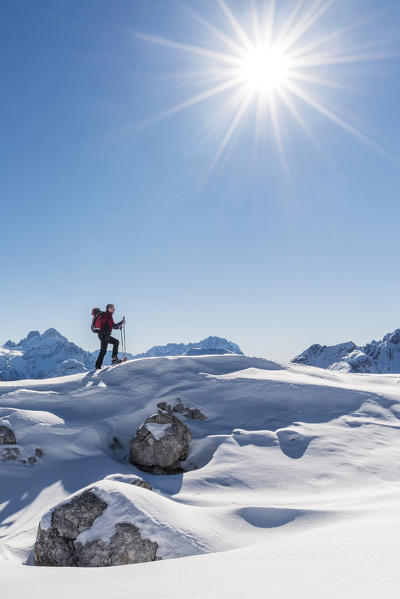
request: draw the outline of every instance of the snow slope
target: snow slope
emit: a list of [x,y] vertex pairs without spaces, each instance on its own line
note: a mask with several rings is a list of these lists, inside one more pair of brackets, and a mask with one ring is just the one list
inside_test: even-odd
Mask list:
[[[206,598],[241,597],[246,593],[255,597],[360,598],[371,597],[398,598],[398,567],[400,520],[400,376],[351,374],[299,365],[286,366],[262,359],[236,355],[136,359],[98,373],[84,373],[46,380],[0,382],[0,424],[13,428],[23,460],[40,448],[44,454],[32,464],[18,460],[0,462],[0,577],[10,599],[28,596],[32,598],[69,597],[76,591],[90,598],[139,596],[143,597]],[[83,487],[94,484],[97,488],[114,492],[117,509],[127,510],[117,498],[128,489],[136,507],[151,516],[152,526],[163,546],[164,561],[113,568],[88,569],[32,567],[32,549],[39,521],[49,509]],[[203,421],[185,420],[194,435],[184,474],[168,476],[144,474],[128,463],[129,442],[144,419],[157,411],[158,401],[173,402],[179,397],[185,405],[199,408],[208,418]],[[155,493],[128,485],[117,475],[137,474],[152,483]],[[123,449],[111,449],[114,436],[120,440]],[[111,520],[104,523],[105,529],[112,530]]]
[[361,373],[400,373],[400,329],[396,329],[393,333],[389,333],[384,336],[382,340],[376,341],[374,340],[364,346],[357,346],[352,342],[348,342],[332,346],[323,346],[316,344],[311,346],[292,360],[293,363],[304,364],[346,372]]

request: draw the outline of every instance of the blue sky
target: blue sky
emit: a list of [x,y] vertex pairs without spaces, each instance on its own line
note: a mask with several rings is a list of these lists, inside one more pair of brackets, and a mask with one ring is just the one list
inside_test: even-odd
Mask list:
[[[209,173],[229,117],[230,91],[145,126],[145,120],[207,89],[207,81],[181,76],[209,66],[206,58],[148,42],[136,32],[219,50],[218,43],[185,9],[189,6],[231,36],[235,35],[214,0],[113,0],[64,0],[3,0],[0,28],[1,104],[2,291],[4,318],[0,343],[25,336],[28,330],[54,327],[84,348],[95,349],[98,341],[89,329],[91,307],[112,302],[117,306],[116,317],[126,315],[128,350],[134,353],[172,341],[196,341],[209,335],[224,336],[238,343],[247,354],[288,360],[312,343],[366,342],[400,326],[398,261],[400,253],[399,218],[400,117],[399,112],[400,63],[398,55],[326,68],[330,76],[346,88],[317,90],[329,105],[398,161],[379,153],[302,102],[296,104],[325,152],[322,156],[292,117],[283,111],[281,119],[289,176],[283,167],[270,122],[256,145],[254,111],[250,106],[216,168]],[[376,43],[379,49],[398,51],[400,11],[397,1],[339,0],[312,30],[317,36],[361,20],[359,27],[348,34],[356,43]],[[248,25],[247,3],[226,1],[240,22]],[[295,2],[279,2],[284,14]]]

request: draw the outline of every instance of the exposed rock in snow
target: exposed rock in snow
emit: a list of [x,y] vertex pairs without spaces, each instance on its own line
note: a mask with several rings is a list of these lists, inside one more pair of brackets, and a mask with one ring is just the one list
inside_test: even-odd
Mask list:
[[94,521],[104,510],[108,506],[91,491],[86,491],[79,496],[73,498],[70,503],[65,503],[54,510],[51,515],[51,523],[49,527],[39,525],[34,551],[35,563],[39,565],[50,566],[75,566],[80,565],[76,547],[74,542],[80,533],[91,527]]
[[85,544],[78,542],[76,543],[77,553],[77,565],[85,567],[99,567],[132,564],[153,561],[156,559],[157,544],[148,539],[142,539],[139,528],[132,524],[128,523],[117,523],[115,526],[116,531],[107,543],[100,538]]
[[400,329],[396,329],[393,333],[389,333],[384,336],[382,340],[376,341],[374,340],[364,346],[356,346],[353,342],[349,342],[332,346],[322,346],[318,344],[313,345],[292,360],[292,362],[347,372],[358,373],[400,373]]
[[68,539],[75,539],[83,531],[91,527],[94,521],[104,510],[108,506],[105,502],[98,499],[92,491],[87,491],[79,496],[72,499],[70,503],[65,503],[53,510],[51,526],[56,529],[59,535]]
[[2,445],[0,448],[0,457],[1,461],[13,461],[20,457],[20,451],[19,447],[15,445],[7,446]]
[[43,515],[39,525],[33,551],[36,565],[55,566],[72,566],[95,567],[131,564],[206,553],[211,543],[218,552],[228,547],[224,533],[218,517],[211,512],[204,515],[198,508],[184,505],[158,493],[153,493],[143,488],[108,477],[76,492],[53,507]]
[[[0,425],[0,461],[5,462],[11,462],[16,461],[19,457],[19,462],[23,464],[29,463],[30,464],[34,464],[37,460],[39,458],[43,457],[43,450],[37,446],[35,450],[35,455],[29,456],[24,447],[16,444],[16,436],[12,429],[7,426]],[[10,419],[14,421],[14,424],[17,424],[17,420],[13,416],[17,413],[12,411],[8,414],[8,418],[5,419],[7,423]],[[21,430],[19,429],[19,434],[21,434]],[[23,432],[23,427],[21,427],[21,428]]]
[[[81,533],[91,529],[96,519],[102,515],[108,504],[92,490],[86,490],[56,507],[51,513],[46,515],[39,526],[36,542],[34,546],[34,556],[36,565],[53,566],[67,566],[96,567],[118,565],[151,561],[155,559],[158,544],[146,539],[142,539],[138,527],[129,522],[114,522],[115,531],[108,540],[103,538],[101,528],[93,539],[85,541],[79,540]],[[47,526],[49,518],[51,519],[50,526]]]
[[123,448],[123,446],[120,441],[115,435],[112,442],[109,446],[110,449],[115,450],[119,450]]
[[16,444],[16,438],[14,432],[9,428],[5,426],[0,426],[0,445],[3,444]]
[[157,405],[160,413],[166,412],[167,413],[178,413],[183,415],[190,419],[197,420],[206,420],[206,416],[197,408],[188,406],[183,403],[179,397],[176,401],[172,406],[165,401],[159,402]]
[[152,472],[156,474],[169,473],[176,473],[181,471],[181,462],[185,460],[187,456],[191,439],[191,434],[190,429],[173,414],[165,413],[150,416],[139,429],[135,438],[131,439],[131,462],[142,470]]
[[134,474],[114,474],[106,476],[104,480],[109,480],[121,482],[132,485],[141,487],[151,491],[153,488],[151,484],[147,481],[140,477]]

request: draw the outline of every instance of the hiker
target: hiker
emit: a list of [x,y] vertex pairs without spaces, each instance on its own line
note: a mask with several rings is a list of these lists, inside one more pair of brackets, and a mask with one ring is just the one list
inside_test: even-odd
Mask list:
[[105,312],[98,311],[97,315],[94,315],[92,329],[97,332],[101,343],[99,354],[95,366],[96,370],[101,369],[103,360],[106,353],[108,344],[113,344],[112,357],[112,365],[118,364],[122,362],[122,360],[118,358],[118,354],[119,340],[111,336],[112,329],[121,329],[125,321],[125,317],[119,323],[114,323],[113,315],[115,311],[115,308],[113,304],[107,304]]

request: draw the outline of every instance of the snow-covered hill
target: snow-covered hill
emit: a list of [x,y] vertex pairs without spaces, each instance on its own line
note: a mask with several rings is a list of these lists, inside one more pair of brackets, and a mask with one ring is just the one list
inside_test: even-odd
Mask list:
[[[10,340],[0,347],[0,381],[43,378],[63,376],[93,370],[98,354],[98,350],[89,353],[71,342],[54,328],[50,328],[42,334],[35,330],[28,333],[27,337],[16,343]],[[137,356],[127,353],[127,358],[159,356],[183,355],[187,353],[203,354],[214,353],[242,353],[238,345],[219,337],[209,337],[197,343],[181,344],[171,343],[164,346],[156,346]],[[104,365],[111,365],[111,351],[108,351],[104,361]]]
[[332,346],[323,346],[316,344],[311,346],[292,360],[293,363],[302,364],[342,371],[356,373],[400,373],[400,329],[396,329],[393,333],[389,333],[384,336],[382,340],[376,341],[374,340],[364,346],[357,346],[352,342],[348,342]]
[[[0,383],[0,425],[14,429],[19,455],[0,462],[0,577],[8,598],[67,599],[77,593],[89,599],[123,598],[129,596],[186,599],[242,598],[246,594],[256,597],[324,599],[397,598],[400,579],[397,568],[400,527],[400,377],[393,375],[348,374],[298,365],[284,365],[239,355],[139,359],[96,373],[82,373],[56,379]],[[130,518],[146,513],[147,531],[164,542],[164,556],[177,558],[115,568],[53,568],[32,566],[32,551],[38,523],[48,510],[81,488],[89,485],[113,496],[114,506],[104,517],[108,528],[112,527],[112,514],[122,509],[117,497],[132,498]],[[144,474],[128,463],[129,442],[145,419],[156,411],[160,400],[171,404],[179,397],[184,404],[200,409],[206,420],[191,420],[180,414],[193,433],[184,473],[169,475]],[[133,473],[152,483],[154,492],[133,488],[126,482]]]

